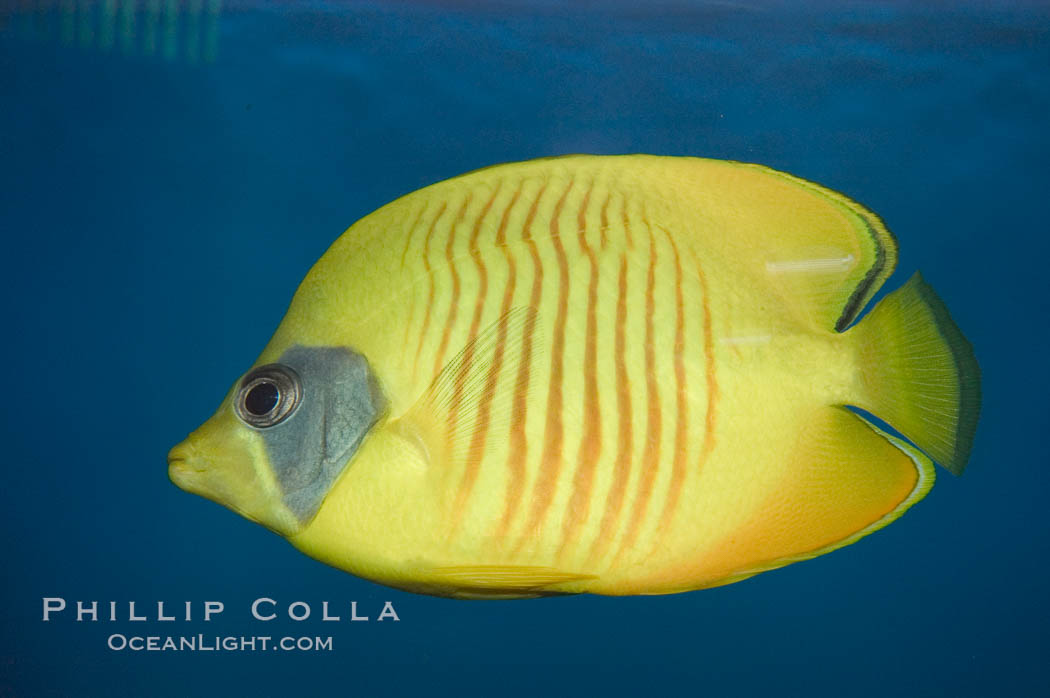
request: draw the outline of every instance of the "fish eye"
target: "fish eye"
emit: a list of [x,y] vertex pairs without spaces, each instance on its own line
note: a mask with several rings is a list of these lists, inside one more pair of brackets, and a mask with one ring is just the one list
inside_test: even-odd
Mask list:
[[235,412],[240,419],[249,426],[257,428],[265,428],[273,426],[287,419],[295,410],[301,400],[302,392],[302,385],[298,374],[291,368],[282,364],[268,364],[253,369],[242,379],[235,403]]

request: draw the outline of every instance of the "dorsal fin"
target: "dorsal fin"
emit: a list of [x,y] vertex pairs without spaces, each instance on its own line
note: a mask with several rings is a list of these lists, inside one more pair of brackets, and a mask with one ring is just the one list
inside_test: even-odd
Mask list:
[[876,214],[842,194],[795,176],[758,165],[743,165],[767,175],[757,187],[762,200],[771,204],[768,234],[763,236],[761,253],[767,277],[797,314],[811,321],[818,327],[842,331],[849,326],[896,267],[897,245],[895,239]]

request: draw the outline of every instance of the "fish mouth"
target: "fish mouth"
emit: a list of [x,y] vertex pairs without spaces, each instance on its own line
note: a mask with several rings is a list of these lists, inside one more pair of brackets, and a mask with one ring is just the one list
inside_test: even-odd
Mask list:
[[200,475],[204,472],[204,468],[199,467],[199,460],[194,455],[189,447],[183,442],[171,449],[167,456],[168,476],[174,484],[182,489],[192,491],[194,482],[198,480]]
[[185,441],[184,441],[171,448],[167,455],[167,461],[169,465],[177,461],[185,461],[189,459],[191,455],[191,450]]
[[184,490],[189,490],[191,486],[191,482],[199,471],[188,468],[185,460],[176,459],[168,461],[168,474],[169,478],[175,485]]
[[183,458],[168,458],[167,463],[169,468],[175,467],[184,470],[196,472],[203,472],[204,468],[199,468],[191,467],[189,459]]

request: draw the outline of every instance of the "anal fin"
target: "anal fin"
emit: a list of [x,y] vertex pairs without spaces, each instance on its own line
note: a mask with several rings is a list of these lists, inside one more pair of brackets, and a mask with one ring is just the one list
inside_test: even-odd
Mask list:
[[800,434],[795,448],[786,456],[781,483],[755,510],[755,515],[706,555],[706,587],[720,585],[726,578],[746,576],[817,556],[848,545],[894,521],[931,489],[934,479],[933,463],[920,450],[880,429],[845,408],[828,406],[817,409]]

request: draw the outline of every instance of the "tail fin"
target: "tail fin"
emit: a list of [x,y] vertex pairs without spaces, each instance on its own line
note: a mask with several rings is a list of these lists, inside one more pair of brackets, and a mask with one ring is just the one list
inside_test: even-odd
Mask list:
[[888,422],[956,476],[961,474],[970,454],[980,407],[980,371],[971,346],[955,324],[943,303],[917,272],[903,287],[885,297],[854,327],[865,394],[858,405]]

